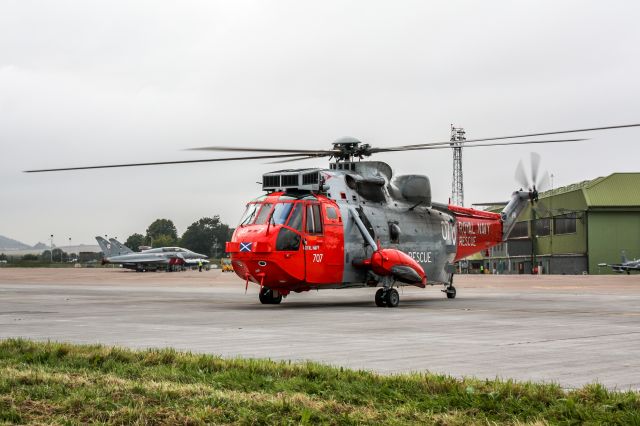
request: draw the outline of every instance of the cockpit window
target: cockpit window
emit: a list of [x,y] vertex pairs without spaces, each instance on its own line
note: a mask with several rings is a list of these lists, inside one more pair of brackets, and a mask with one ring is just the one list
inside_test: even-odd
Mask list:
[[272,223],[275,225],[281,225],[285,223],[293,207],[294,203],[277,203],[273,211],[272,216]]
[[257,224],[266,224],[267,219],[271,210],[272,204],[270,203],[264,203],[258,214],[254,223]]
[[258,209],[261,205],[254,203],[249,203],[251,204],[247,204],[247,207],[240,221],[239,226],[248,225],[252,223],[257,213]]
[[287,224],[289,227],[299,231],[301,231],[302,227],[302,219],[303,203],[296,203],[292,213]]

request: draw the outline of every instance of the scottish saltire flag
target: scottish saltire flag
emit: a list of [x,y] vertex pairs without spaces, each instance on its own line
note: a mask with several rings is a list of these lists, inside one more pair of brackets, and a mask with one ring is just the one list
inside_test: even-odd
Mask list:
[[245,243],[241,242],[240,243],[240,252],[251,252],[252,242]]

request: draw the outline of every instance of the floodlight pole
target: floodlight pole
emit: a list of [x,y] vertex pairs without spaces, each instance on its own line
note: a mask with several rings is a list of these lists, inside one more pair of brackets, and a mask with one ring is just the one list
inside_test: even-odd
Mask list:
[[53,262],[53,239],[54,235],[52,234],[50,234],[50,260],[52,264]]
[[463,144],[466,139],[465,134],[465,130],[462,128],[455,128],[453,124],[451,124],[451,146],[453,150],[453,167],[451,203],[462,207],[464,204],[463,176],[462,163],[462,150]]

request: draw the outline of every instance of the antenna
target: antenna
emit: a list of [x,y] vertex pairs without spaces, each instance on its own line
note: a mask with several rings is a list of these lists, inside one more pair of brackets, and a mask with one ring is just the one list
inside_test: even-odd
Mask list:
[[464,206],[463,174],[462,163],[462,148],[465,140],[466,140],[464,128],[457,128],[451,123],[451,146],[453,150],[453,165],[452,188],[452,204],[460,206]]

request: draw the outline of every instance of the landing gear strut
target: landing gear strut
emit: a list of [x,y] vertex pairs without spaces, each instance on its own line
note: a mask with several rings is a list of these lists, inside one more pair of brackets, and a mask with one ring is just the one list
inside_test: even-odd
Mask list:
[[447,298],[450,299],[454,299],[456,296],[456,288],[451,285],[445,290]]
[[448,299],[454,299],[456,296],[456,290],[454,286],[453,285],[453,274],[452,274],[449,281],[448,285],[442,291],[447,294],[446,295]]
[[277,304],[281,303],[282,299],[282,294],[267,287],[262,287],[259,294],[259,299],[262,304]]
[[400,298],[397,290],[393,288],[381,288],[376,291],[375,298],[375,302],[376,306],[381,307],[397,307],[399,304]]
[[376,306],[380,307],[384,307],[386,305],[385,296],[385,292],[383,288],[381,288],[376,291],[375,298],[375,302]]

